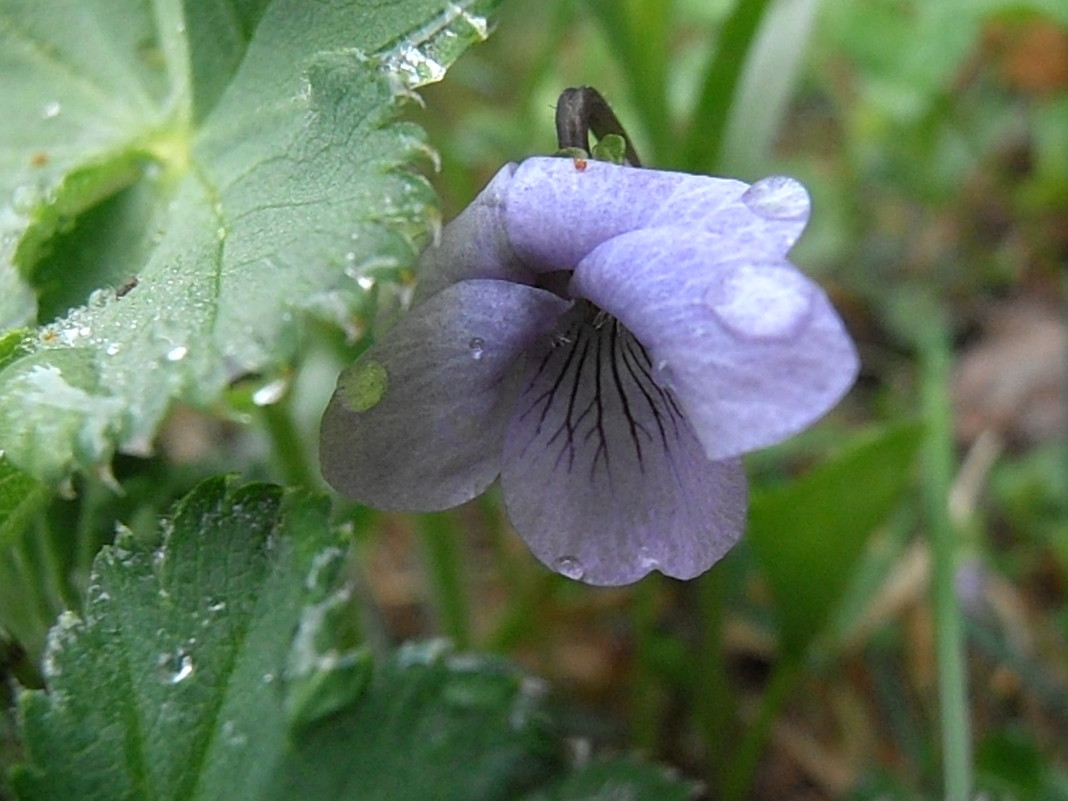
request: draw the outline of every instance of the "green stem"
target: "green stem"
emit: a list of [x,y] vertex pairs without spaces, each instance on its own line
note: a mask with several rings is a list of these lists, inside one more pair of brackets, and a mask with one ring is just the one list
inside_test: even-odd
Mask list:
[[45,593],[47,608],[44,618],[46,628],[52,625],[54,614],[60,609],[80,610],[83,599],[71,583],[71,573],[73,566],[72,552],[78,547],[78,542],[92,537],[91,525],[83,521],[90,516],[83,513],[88,504],[82,503],[83,515],[75,527],[56,526],[56,521],[46,516],[42,519],[32,558],[38,567],[38,575],[47,579]]
[[950,348],[945,323],[935,319],[926,327],[922,343],[922,406],[928,429],[924,457],[924,498],[932,557],[932,598],[936,628],[944,787],[946,801],[967,801],[971,798],[973,783],[970,718],[967,699],[966,645],[962,618],[955,591],[955,580],[959,548],[958,536],[949,515],[948,498],[954,470],[954,457],[951,415],[947,390],[950,365]]
[[742,801],[751,790],[760,760],[770,736],[772,726],[786,700],[801,674],[800,663],[793,658],[783,657],[776,663],[761,700],[757,718],[747,729],[738,747],[730,759],[721,795],[722,801]]
[[291,413],[286,398],[281,401],[261,407],[261,412],[272,446],[275,461],[283,481],[288,485],[309,488],[315,488],[321,485],[318,472],[312,464]]
[[697,656],[696,685],[693,690],[699,724],[705,740],[705,750],[709,758],[709,771],[712,784],[718,791],[714,796],[721,797],[726,775],[725,771],[735,739],[736,709],[730,685],[724,647],[725,598],[726,594],[726,573],[722,565],[703,575],[697,583],[698,603],[702,625],[701,640]]
[[[1068,434],[1064,439],[1061,479],[1059,485],[1062,508],[1068,509]],[[1068,328],[1068,261],[1061,263],[1061,285],[1064,322]],[[1064,370],[1063,374],[1062,397],[1068,399],[1068,370]],[[1065,430],[1068,431],[1068,403],[1063,403],[1065,419]]]
[[635,747],[650,754],[658,751],[659,735],[660,688],[654,669],[654,652],[661,583],[656,575],[650,575],[635,587],[631,604],[632,618],[635,640],[635,652],[631,672],[631,718],[632,740]]
[[439,626],[443,633],[450,638],[460,651],[471,647],[470,613],[458,543],[458,534],[447,515],[439,513],[420,516],[418,525],[422,541],[426,568],[434,596],[434,604]]
[[38,519],[29,531],[23,533],[22,541],[16,545],[17,553],[13,561],[17,576],[13,583],[23,589],[22,595],[26,602],[22,609],[29,613],[25,621],[32,629],[25,641],[35,646],[44,640],[43,636],[54,622],[57,613],[63,608],[78,609],[77,603],[66,604],[61,590],[64,580],[54,549],[54,534],[45,519]]
[[345,501],[335,505],[335,517],[339,527],[348,528],[350,533],[345,538],[349,540],[350,550],[346,573],[347,580],[352,589],[355,621],[353,627],[359,642],[368,646],[377,659],[386,659],[393,650],[390,625],[367,576],[371,565],[370,552],[373,547],[376,532],[381,528],[382,513],[368,507]]
[[[114,488],[94,478],[86,478],[81,486],[77,512],[63,516],[64,523],[58,523],[54,517],[48,527],[54,531],[50,536],[55,537],[61,527],[67,531],[66,540],[60,547],[74,550],[73,563],[69,569],[82,576],[88,576],[92,568],[93,561],[102,546],[109,541],[113,532],[105,529],[107,539],[102,541],[99,519],[110,519],[110,513],[106,511],[116,492]],[[76,608],[67,597],[63,598],[70,608]]]
[[539,616],[539,611],[544,609],[551,603],[554,580],[552,574],[545,572],[524,581],[507,605],[504,614],[485,646],[491,652],[507,654],[511,653],[521,644],[528,644],[543,639],[544,623]]

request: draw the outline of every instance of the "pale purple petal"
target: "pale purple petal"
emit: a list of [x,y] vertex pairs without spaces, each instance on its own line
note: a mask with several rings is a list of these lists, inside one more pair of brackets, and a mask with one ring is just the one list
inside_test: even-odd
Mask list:
[[499,473],[504,427],[514,404],[515,387],[508,377],[522,351],[553,328],[570,303],[546,291],[505,281],[471,280],[443,289],[407,314],[342,374],[321,425],[320,454],[324,477],[338,491],[369,506],[398,511],[431,511],[456,506],[482,493]]
[[455,218],[443,228],[438,242],[427,247],[421,255],[417,267],[418,282],[414,302],[419,303],[448,286],[462,280],[477,279],[499,279],[524,284],[533,284],[537,275],[522,263],[513,251],[505,231],[501,211],[504,193],[511,182],[517,165],[506,164],[472,202]]
[[801,235],[809,218],[810,202],[806,189],[798,181],[782,176],[773,176],[749,185],[736,181],[695,176],[686,176],[689,180],[682,182],[672,197],[653,214],[644,227],[651,228],[666,226],[691,229],[717,235],[723,239],[723,247],[735,250],[760,251],[776,256],[784,256]]
[[855,380],[859,363],[851,339],[823,291],[787,261],[736,250],[724,251],[720,237],[677,228],[656,228],[621,235],[596,249],[576,269],[569,289],[573,296],[587,298],[619,319],[650,352],[658,382],[672,389],[709,458],[726,458],[776,443],[810,424],[838,402]]
[[590,305],[576,304],[556,340],[536,346],[527,354],[526,378],[506,434],[501,482],[509,519],[535,555],[553,570],[594,585],[630,584],[655,569],[676,578],[692,578],[709,568],[735,544],[744,526],[746,495],[744,475],[739,460],[708,461],[674,400],[651,380],[652,366],[640,345],[615,321],[603,317],[600,328],[581,322]]
[[504,223],[514,251],[534,271],[573,269],[589,252],[612,237],[642,228],[666,225],[719,235],[724,241],[724,247],[745,248],[759,247],[769,254],[784,255],[803,231],[810,208],[805,188],[790,178],[770,177],[751,186],[736,180],[636,168],[589,160],[580,162],[566,158],[530,158],[518,166],[503,194]]
[[675,192],[681,174],[633,168],[597,161],[555,157],[543,157],[524,160],[516,170],[504,196],[504,223],[514,250],[533,269],[543,272],[573,268],[590,250],[609,238],[642,226],[659,205]]

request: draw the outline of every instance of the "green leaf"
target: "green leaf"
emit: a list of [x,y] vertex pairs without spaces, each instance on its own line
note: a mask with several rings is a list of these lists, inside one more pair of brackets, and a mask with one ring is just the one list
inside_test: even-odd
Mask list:
[[626,161],[626,139],[616,134],[608,134],[594,145],[591,152],[591,157],[596,160],[604,161],[618,165],[623,165]]
[[818,8],[818,0],[797,0],[789,3],[775,3],[765,14],[755,38],[750,44],[743,71],[730,104],[730,113],[726,121],[720,166],[733,175],[744,177],[762,177],[774,138],[778,133],[795,85]]
[[922,427],[911,423],[891,427],[859,437],[838,455],[787,486],[753,494],[747,534],[772,591],[785,654],[800,658],[811,639],[821,631],[844,591],[873,529],[887,517],[910,478],[910,469],[921,440]]
[[699,787],[694,783],[681,780],[665,768],[647,764],[631,758],[618,758],[609,760],[590,763],[578,768],[562,780],[548,788],[524,797],[521,801],[613,801],[620,798],[629,801],[688,801],[698,794]]
[[309,313],[349,326],[373,277],[397,277],[434,221],[433,192],[410,167],[430,154],[420,130],[395,118],[414,88],[438,78],[465,47],[486,36],[485,16],[499,0],[306,3],[302,0],[207,1],[77,0],[53,3],[7,0],[0,12],[0,77],[6,89],[0,141],[0,327],[47,323],[22,343],[19,357],[0,363],[0,444],[14,464],[48,481],[108,459],[116,448],[143,452],[174,400],[210,407],[232,378],[281,369],[296,353],[300,315]]
[[720,168],[724,136],[737,94],[737,88],[753,42],[768,11],[770,0],[738,0],[724,21],[718,34],[715,51],[705,71],[684,149],[685,163],[690,170],[714,173]]
[[402,648],[394,657],[375,666],[363,650],[345,647],[335,625],[346,595],[334,588],[345,554],[327,528],[325,505],[317,500],[284,497],[276,487],[257,485],[236,489],[219,479],[204,483],[178,505],[158,550],[127,535],[96,558],[84,616],[66,613],[52,633],[45,665],[49,692],[25,692],[20,699],[23,733],[30,761],[11,774],[23,801],[213,799],[330,799],[505,799],[515,797],[558,766],[557,740],[546,727],[540,688],[496,658],[454,654],[440,642]]
[[980,786],[998,796],[1025,799],[1049,798],[1049,794],[1042,793],[1047,766],[1037,745],[1028,734],[1017,730],[997,731],[986,736],[976,746],[976,767]]

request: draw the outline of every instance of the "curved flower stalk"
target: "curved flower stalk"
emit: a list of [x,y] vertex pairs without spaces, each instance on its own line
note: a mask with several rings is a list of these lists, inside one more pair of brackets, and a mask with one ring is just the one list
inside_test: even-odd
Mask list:
[[411,311],[344,372],[322,422],[321,457],[325,478],[339,491],[368,505],[392,510],[429,511],[456,506],[482,493],[499,475],[509,519],[535,555],[554,571],[596,585],[630,584],[654,569],[678,578],[693,578],[729,551],[744,527],[747,494],[740,454],[776,443],[815,421],[851,387],[859,366],[854,346],[824,292],[785,259],[809,217],[809,199],[802,185],[788,178],[769,178],[754,184],[569,158],[534,158],[504,167],[420,259],[421,280]]

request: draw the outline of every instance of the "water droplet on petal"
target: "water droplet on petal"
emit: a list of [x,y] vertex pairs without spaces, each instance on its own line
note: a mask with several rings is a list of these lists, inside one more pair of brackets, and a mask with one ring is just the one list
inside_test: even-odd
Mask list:
[[577,558],[572,556],[562,556],[556,562],[556,571],[568,578],[575,580],[581,580],[585,574],[585,568]]
[[660,564],[659,559],[652,555],[648,547],[643,546],[639,548],[638,559],[639,557],[639,563],[643,569],[650,570],[659,568]]
[[484,354],[485,344],[484,339],[477,337],[472,337],[468,344],[472,358],[476,360],[480,360]]
[[338,393],[345,406],[353,412],[364,412],[374,407],[382,400],[388,385],[388,374],[385,366],[376,361],[367,360],[355,363],[340,376],[338,387]]
[[710,289],[705,297],[705,302],[731,332],[740,338],[753,339],[775,339],[789,336],[797,332],[805,321],[812,304],[812,288],[804,277],[795,270],[781,267],[747,265],[736,270]]
[[742,196],[743,202],[756,214],[767,219],[776,220],[791,220],[804,219],[808,214],[810,205],[808,193],[802,184],[791,178],[784,176],[772,176],[753,183]]
[[670,390],[675,388],[673,371],[668,361],[663,359],[658,359],[653,367],[652,376],[655,383],[662,388]]

